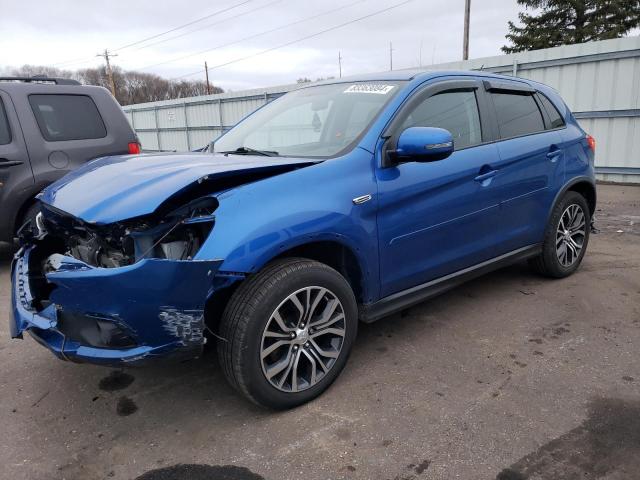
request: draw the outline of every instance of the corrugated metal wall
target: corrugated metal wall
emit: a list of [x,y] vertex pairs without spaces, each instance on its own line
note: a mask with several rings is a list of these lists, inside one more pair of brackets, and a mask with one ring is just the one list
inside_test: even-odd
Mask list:
[[175,100],[131,105],[123,108],[129,120],[139,137],[144,149],[149,150],[180,151],[188,151],[203,147],[229,129],[247,115],[266,103],[294,88],[295,85],[205,96]]
[[[600,180],[621,182],[640,182],[640,37],[630,37],[513,54],[429,66],[428,69],[481,70],[522,77],[542,82],[556,88],[575,114],[584,129],[594,136],[597,142],[596,166]],[[145,149],[187,151],[202,147],[230,128],[245,116],[269,101],[293,89],[296,85],[127,106],[124,110],[138,134]]]

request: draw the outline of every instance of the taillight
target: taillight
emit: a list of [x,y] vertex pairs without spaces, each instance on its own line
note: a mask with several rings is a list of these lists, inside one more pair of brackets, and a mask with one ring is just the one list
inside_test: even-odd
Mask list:
[[589,148],[594,152],[595,152],[596,144],[595,140],[591,135],[587,135],[586,138]]
[[139,143],[135,142],[132,142],[128,144],[128,150],[129,154],[140,154],[141,152],[141,146]]

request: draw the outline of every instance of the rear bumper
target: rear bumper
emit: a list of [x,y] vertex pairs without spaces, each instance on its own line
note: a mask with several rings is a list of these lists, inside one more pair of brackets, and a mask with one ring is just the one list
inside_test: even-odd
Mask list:
[[213,291],[214,277],[222,261],[178,261],[158,259],[145,259],[127,267],[115,268],[96,268],[70,257],[55,255],[48,260],[52,269],[43,275],[39,272],[37,246],[24,247],[15,255],[12,265],[12,303],[10,325],[12,338],[21,338],[25,330],[61,359],[111,365],[138,363],[156,357],[194,358],[201,353],[204,342],[204,304]]

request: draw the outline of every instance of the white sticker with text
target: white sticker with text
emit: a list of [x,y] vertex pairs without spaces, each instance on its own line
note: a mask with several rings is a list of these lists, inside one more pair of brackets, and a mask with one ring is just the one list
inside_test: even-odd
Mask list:
[[394,87],[393,85],[375,84],[353,84],[346,89],[343,93],[361,93],[380,94],[385,95],[389,93]]

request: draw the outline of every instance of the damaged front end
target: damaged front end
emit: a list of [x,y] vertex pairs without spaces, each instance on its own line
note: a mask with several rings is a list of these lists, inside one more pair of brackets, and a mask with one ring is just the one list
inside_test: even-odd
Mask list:
[[219,272],[223,259],[203,258],[201,249],[215,228],[215,212],[223,195],[232,189],[314,164],[308,159],[206,154],[161,154],[151,155],[107,157],[89,162],[46,188],[39,196],[42,207],[34,225],[29,224],[20,231],[21,248],[12,264],[13,304],[12,336],[19,337],[26,331],[62,359],[111,364],[139,361],[148,357],[174,355],[190,358],[199,355],[205,341],[205,305],[220,291],[242,279],[243,272]]
[[162,214],[138,218],[106,225],[89,224],[45,204],[37,219],[37,227],[22,232],[22,247],[16,255],[12,266],[13,306],[12,337],[20,337],[25,330],[60,358],[74,361],[110,364],[137,362],[150,357],[174,355],[180,358],[191,358],[200,355],[205,340],[204,306],[213,291],[214,279],[223,260],[192,260],[213,227],[217,199],[205,196]]

